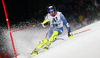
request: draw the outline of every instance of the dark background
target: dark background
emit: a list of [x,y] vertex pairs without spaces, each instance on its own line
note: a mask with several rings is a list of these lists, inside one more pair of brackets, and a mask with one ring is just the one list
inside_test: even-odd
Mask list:
[[[83,11],[86,7],[87,9],[89,4],[91,7],[94,7],[94,1],[96,1],[98,5],[100,2],[99,0],[4,0],[5,2],[6,7],[8,15],[9,21],[10,21],[10,25],[16,24],[23,21],[27,21],[31,19],[31,18],[35,18],[35,20],[42,21],[43,21],[43,19],[47,12],[46,8],[48,4],[54,4],[56,7],[58,11],[61,11],[65,16],[67,12],[67,16],[71,15],[72,13],[77,12],[79,15],[79,12],[85,12]],[[6,21],[2,5],[2,3],[0,0],[0,26],[6,26]]]
[[[62,2],[59,0],[4,0],[5,2],[6,7],[8,16],[10,23],[11,24],[15,24],[21,21],[26,21],[32,18],[36,18],[38,21],[38,17],[42,17],[46,14],[47,10],[46,12],[46,6],[49,4],[53,4],[57,5]],[[0,2],[0,22],[1,26],[4,26],[6,23],[5,15],[4,14],[3,7],[1,1]]]

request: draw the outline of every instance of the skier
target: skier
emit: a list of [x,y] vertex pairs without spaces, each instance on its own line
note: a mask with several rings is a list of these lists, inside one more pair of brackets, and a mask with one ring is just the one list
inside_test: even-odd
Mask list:
[[[43,45],[45,50],[49,50],[48,49],[51,44],[56,38],[58,35],[62,34],[63,30],[63,22],[64,24],[68,30],[68,37],[73,38],[73,36],[75,35],[71,34],[71,30],[69,25],[66,19],[62,13],[56,10],[55,6],[51,4],[49,5],[48,5],[47,9],[48,13],[45,17],[45,20],[41,23],[43,27],[47,27],[45,26],[49,23],[47,22],[50,22],[50,29],[46,35],[46,37],[38,44],[36,48],[32,51],[31,56],[33,55],[37,55],[39,50],[43,47]],[[44,46],[44,45],[45,45],[46,46]]]

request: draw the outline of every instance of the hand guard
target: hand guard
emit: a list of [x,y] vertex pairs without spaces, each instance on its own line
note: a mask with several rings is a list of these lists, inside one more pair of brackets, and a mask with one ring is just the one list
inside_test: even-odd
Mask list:
[[73,34],[70,32],[68,32],[68,37],[72,39],[74,35],[75,34]]

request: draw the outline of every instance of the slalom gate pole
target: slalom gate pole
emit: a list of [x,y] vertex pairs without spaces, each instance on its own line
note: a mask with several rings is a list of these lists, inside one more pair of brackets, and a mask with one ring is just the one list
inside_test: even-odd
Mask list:
[[38,25],[34,25],[30,26],[20,29],[12,31],[12,33],[15,32],[23,30],[29,28],[34,27],[40,25],[40,23],[36,24]]
[[2,2],[3,6],[6,19],[8,27],[11,40],[13,48],[15,58],[17,58],[17,56],[14,44],[12,35],[10,26],[7,13],[4,0],[2,0]]
[[88,31],[92,29],[88,29],[83,31],[76,33],[73,34],[75,35]]

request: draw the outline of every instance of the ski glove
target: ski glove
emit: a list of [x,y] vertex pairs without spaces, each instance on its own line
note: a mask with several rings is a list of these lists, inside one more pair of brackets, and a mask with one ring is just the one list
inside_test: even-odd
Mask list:
[[48,22],[44,24],[45,26],[48,25]]
[[72,39],[74,35],[75,34],[73,34],[70,32],[68,32],[68,37]]
[[48,22],[44,24],[42,24],[43,27],[46,28],[48,23]]

